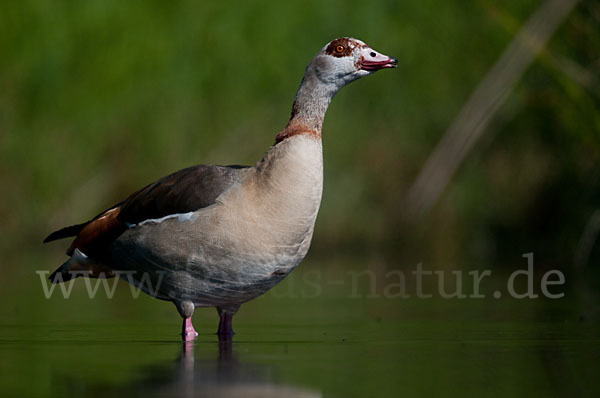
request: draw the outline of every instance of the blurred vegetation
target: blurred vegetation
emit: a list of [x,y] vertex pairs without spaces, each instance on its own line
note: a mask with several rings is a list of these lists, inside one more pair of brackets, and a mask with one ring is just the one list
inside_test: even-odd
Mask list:
[[[387,258],[397,263],[432,260],[439,266],[462,264],[500,264],[519,261],[522,253],[534,251],[539,262],[568,269],[588,221],[600,203],[600,126],[598,74],[600,70],[600,2],[585,0],[576,7],[520,82],[490,126],[491,131],[461,167],[432,213],[413,226],[403,222],[403,200],[423,163],[468,96],[540,1],[358,1],[250,2],[146,1],[21,1],[0,4],[0,171],[3,268],[23,260],[23,253],[40,250],[40,241],[51,230],[85,220],[147,183],[174,170],[198,163],[253,164],[262,156],[287,120],[294,95],[305,67],[315,53],[332,38],[348,35],[364,40],[378,50],[400,58],[398,70],[380,72],[345,89],[333,101],[324,125],[325,191],[311,255],[336,252]],[[598,262],[600,250],[595,244],[587,263]],[[63,249],[60,244],[45,249],[57,254]]]

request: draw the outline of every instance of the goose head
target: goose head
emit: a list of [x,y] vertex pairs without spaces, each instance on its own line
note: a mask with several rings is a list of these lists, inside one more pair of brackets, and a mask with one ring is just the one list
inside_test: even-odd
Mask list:
[[347,84],[355,80],[373,73],[378,70],[386,68],[395,68],[397,64],[397,59],[379,53],[360,40],[348,37],[342,37],[334,40],[326,44],[312,60],[307,68],[295,98],[290,119],[286,128],[277,135],[276,142],[280,142],[288,137],[308,131],[313,131],[320,137],[323,120],[330,102],[337,92]]
[[360,40],[348,37],[333,40],[323,47],[321,51],[317,54],[308,67],[307,72],[312,73],[324,84],[337,86],[338,89],[351,82],[357,79],[371,74],[378,70],[386,68],[394,68],[398,65],[396,59],[380,53],[371,48],[370,46]]

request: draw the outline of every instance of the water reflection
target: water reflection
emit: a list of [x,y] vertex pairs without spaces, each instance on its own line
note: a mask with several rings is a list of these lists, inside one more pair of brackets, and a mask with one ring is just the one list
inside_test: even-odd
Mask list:
[[230,340],[211,344],[190,342],[182,343],[180,353],[175,361],[153,366],[142,371],[142,377],[124,386],[113,388],[108,391],[102,388],[95,391],[114,395],[130,395],[153,397],[157,396],[208,397],[322,397],[320,392],[294,386],[282,384],[276,381],[274,376],[275,370],[273,366],[249,363],[238,359],[235,343]]

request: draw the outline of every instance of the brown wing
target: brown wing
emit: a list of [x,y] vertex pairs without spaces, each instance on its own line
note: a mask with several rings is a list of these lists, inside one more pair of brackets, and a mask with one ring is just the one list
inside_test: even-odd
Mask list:
[[108,246],[132,224],[136,224],[148,219],[157,219],[173,214],[190,212],[209,206],[215,202],[218,196],[231,186],[241,180],[243,166],[219,166],[200,165],[184,169],[162,178],[134,193],[125,200],[103,212],[88,222],[64,228],[49,235],[43,242],[47,242],[71,236],[77,236],[66,253],[71,256],[76,248],[89,256],[101,255]]
[[158,180],[133,194],[122,203],[119,219],[130,224],[136,224],[145,220],[159,218],[173,214],[191,212],[212,205],[220,194],[232,185],[241,180],[241,169],[247,168],[242,166],[214,166],[200,165],[184,169]]
[[67,254],[71,256],[76,248],[88,255],[94,255],[102,252],[102,249],[109,245],[115,239],[127,229],[127,224],[119,220],[118,216],[121,210],[120,205],[108,210],[98,217],[87,223],[79,233],[67,251]]

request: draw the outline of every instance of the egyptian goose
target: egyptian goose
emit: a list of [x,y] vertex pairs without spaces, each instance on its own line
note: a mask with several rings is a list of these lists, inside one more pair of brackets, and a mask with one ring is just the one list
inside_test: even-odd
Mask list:
[[394,68],[397,63],[396,59],[380,54],[360,40],[346,37],[332,40],[315,56],[308,66],[296,96],[288,125],[276,136],[275,143],[255,167],[199,165],[181,170],[162,178],[138,191],[87,222],[67,227],[50,234],[43,242],[69,237],[76,237],[67,251],[70,258],[49,277],[52,283],[64,282],[78,276],[95,278],[118,276],[156,298],[173,302],[183,319],[182,338],[188,342],[197,336],[191,321],[195,307],[216,307],[220,316],[218,334],[221,339],[233,335],[232,318],[242,304],[264,293],[281,281],[296,267],[307,254],[321,200],[323,177],[321,129],[326,110],[334,95],[346,84],[384,68]]

